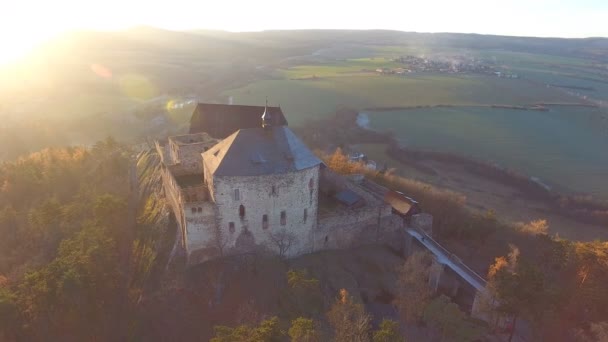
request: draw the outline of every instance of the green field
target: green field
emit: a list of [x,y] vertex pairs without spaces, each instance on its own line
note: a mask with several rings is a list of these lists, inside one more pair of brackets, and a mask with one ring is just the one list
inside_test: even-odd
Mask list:
[[605,183],[608,176],[608,154],[606,150],[608,143],[608,111],[591,108],[577,108],[559,107],[546,112],[475,108],[440,108],[369,113],[370,127],[381,131],[392,130],[404,145],[423,149],[449,152],[499,164],[531,176],[535,176],[551,184],[557,184],[574,191],[590,193],[599,197],[608,198],[608,188]]
[[[548,54],[490,49],[456,49],[451,47],[401,46],[379,46],[367,51],[369,58],[334,59],[327,58],[316,63],[306,63],[273,71],[273,79],[261,80],[242,87],[225,91],[222,96],[231,97],[234,103],[261,104],[267,95],[271,103],[281,105],[291,125],[297,126],[311,119],[328,117],[341,105],[371,114],[371,127],[380,130],[391,130],[407,144],[419,148],[450,152],[492,162],[541,179],[561,189],[589,193],[608,199],[608,187],[602,186],[608,174],[608,116],[605,110],[580,107],[553,107],[547,112],[494,109],[489,105],[528,105],[538,103],[583,103],[585,96],[594,100],[608,100],[608,79],[593,61],[581,58]],[[391,61],[401,55],[441,57],[464,55],[484,60],[496,69],[518,74],[518,79],[499,78],[492,75],[432,73],[413,73],[402,75],[383,75],[373,72],[378,68],[397,68],[403,65]],[[449,105],[453,107],[404,109],[408,107]],[[547,86],[592,87],[588,90]],[[394,108],[390,111],[374,111],[369,108]]]
[[[543,87],[521,80],[473,75],[419,74],[404,76],[393,76],[369,74],[357,75],[347,73],[343,76],[332,76],[322,77],[318,75],[329,74],[335,75],[347,67],[324,66],[318,67],[307,66],[289,70],[281,70],[285,78],[281,79],[259,81],[240,88],[229,90],[222,94],[226,97],[232,97],[235,104],[262,104],[267,95],[271,104],[280,104],[286,114],[290,124],[297,126],[312,118],[321,118],[335,112],[336,108],[343,105],[360,110],[372,107],[391,107],[426,106],[446,104],[463,106],[500,104],[521,105],[542,102],[555,102],[564,101],[564,94],[554,89]],[[295,76],[304,77],[311,74],[317,75],[318,79],[298,80],[288,79]]]

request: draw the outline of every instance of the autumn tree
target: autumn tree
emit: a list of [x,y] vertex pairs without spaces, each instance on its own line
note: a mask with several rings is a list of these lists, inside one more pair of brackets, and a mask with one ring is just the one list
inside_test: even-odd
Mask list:
[[64,331],[69,330],[76,336],[91,338],[110,338],[106,333],[113,333],[104,327],[119,316],[120,309],[119,298],[116,296],[122,276],[116,268],[119,263],[116,244],[103,227],[93,225],[85,228],[73,238],[64,240],[59,249],[57,258],[45,267],[27,274],[19,287],[18,298],[20,306],[33,328],[49,327],[53,336],[58,336]]
[[542,220],[534,220],[527,223],[520,223],[515,226],[521,231],[533,235],[547,235],[549,226],[546,220]]
[[331,170],[337,173],[345,175],[356,173],[361,171],[363,168],[361,164],[352,162],[347,155],[343,152],[341,148],[337,148],[335,152],[332,154],[323,158],[325,162]]
[[384,319],[381,323],[378,330],[374,331],[372,342],[404,342],[405,338],[402,335],[399,330],[399,326],[398,322],[386,319]]
[[459,342],[474,341],[480,338],[485,332],[484,328],[469,320],[466,314],[459,309],[458,305],[454,303],[445,295],[441,295],[430,302],[425,310],[423,318],[428,325],[437,329],[441,337],[441,341],[450,341]]
[[209,342],[278,342],[282,340],[285,333],[280,329],[278,317],[273,317],[263,321],[256,327],[252,327],[248,325],[243,325],[233,328],[225,326],[218,326],[214,327],[215,335]]
[[290,337],[292,342],[317,342],[321,341],[319,331],[317,330],[315,322],[311,319],[300,317],[292,321],[291,326],[289,329],[288,334]]
[[511,340],[516,329],[517,320],[521,315],[531,321],[537,320],[541,316],[543,309],[545,290],[543,273],[535,266],[519,258],[519,250],[512,245],[508,258],[501,257],[497,258],[494,264],[489,268],[487,289],[496,302],[494,308],[498,313],[512,318],[509,340]]
[[281,294],[280,301],[282,312],[289,318],[296,318],[301,316],[312,317],[316,316],[322,311],[323,303],[323,296],[320,288],[318,279],[311,276],[304,270],[290,270],[286,273],[287,283],[287,289]]
[[334,340],[337,342],[366,342],[370,341],[370,331],[371,317],[366,313],[362,304],[355,302],[346,289],[341,289],[339,297],[333,305],[327,314],[328,320],[334,331]]
[[432,291],[428,284],[432,258],[429,253],[421,252],[415,252],[410,256],[401,267],[397,270],[398,274],[396,293],[394,303],[401,316],[403,321],[411,323],[419,322],[423,315],[425,309],[431,298]]

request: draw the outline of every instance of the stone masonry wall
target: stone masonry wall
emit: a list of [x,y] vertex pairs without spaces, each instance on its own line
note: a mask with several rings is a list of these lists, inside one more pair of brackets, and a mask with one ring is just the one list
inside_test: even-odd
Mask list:
[[[183,198],[179,187],[169,168],[163,165],[162,170],[161,168],[162,175],[164,192],[169,204],[172,209],[179,228],[182,232],[181,236],[184,236],[185,230],[185,219],[183,203]],[[183,247],[185,247],[185,239],[182,242]]]
[[[286,256],[295,256],[313,251],[313,241],[312,232],[317,222],[318,196],[319,166],[291,173],[253,177],[214,177],[213,189],[218,226],[226,240],[227,251],[232,249],[234,253],[243,252],[256,248],[264,248]],[[281,251],[279,245],[291,245],[287,250]],[[240,217],[240,208],[242,204],[245,211],[244,217]],[[267,224],[263,223],[263,215],[267,215]],[[281,217],[283,211],[286,217],[283,223]],[[238,188],[238,195],[236,199],[235,192]],[[232,221],[234,229],[230,229]]]
[[202,174],[203,172],[202,158],[201,154],[214,144],[207,143],[200,143],[196,144],[180,145],[177,151],[177,159],[184,169],[188,170],[189,173],[195,173]]
[[315,250],[338,249],[350,248],[367,244],[382,243],[387,244],[395,249],[400,250],[404,247],[405,239],[405,233],[403,229],[403,221],[401,217],[392,214],[378,218],[376,210],[376,217],[367,214],[361,215],[349,215],[345,213],[342,215],[319,220],[319,224],[317,228],[314,232],[314,240]]
[[403,248],[404,242],[403,222],[402,218],[392,213],[392,209],[390,205],[363,188],[353,181],[343,176],[334,173],[328,169],[323,169],[321,173],[321,191],[328,195],[347,189],[356,193],[364,199],[365,207],[353,209],[344,208],[336,210],[330,214],[319,218],[317,227],[314,234],[314,242],[315,250],[347,248],[372,243],[388,243],[399,249]]

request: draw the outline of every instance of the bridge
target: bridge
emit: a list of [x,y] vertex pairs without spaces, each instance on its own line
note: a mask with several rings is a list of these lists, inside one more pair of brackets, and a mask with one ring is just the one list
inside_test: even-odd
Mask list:
[[466,265],[455,255],[450,252],[431,237],[425,233],[412,228],[406,228],[406,232],[413,238],[417,240],[422,246],[434,255],[437,262],[448,267],[476,290],[481,291],[485,289],[486,284],[486,280]]

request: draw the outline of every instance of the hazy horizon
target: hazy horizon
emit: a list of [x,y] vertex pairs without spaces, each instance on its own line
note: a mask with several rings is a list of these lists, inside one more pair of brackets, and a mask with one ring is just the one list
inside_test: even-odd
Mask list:
[[569,1],[542,0],[531,3],[523,0],[515,0],[505,4],[477,0],[451,1],[406,2],[393,0],[379,0],[371,4],[340,1],[332,2],[313,0],[304,5],[273,0],[264,0],[253,2],[238,0],[227,2],[195,2],[191,0],[176,0],[171,2],[153,3],[143,1],[93,0],[85,2],[70,0],[60,0],[44,3],[34,0],[25,0],[6,4],[5,15],[0,22],[0,63],[17,59],[38,45],[62,33],[75,30],[112,31],[141,26],[147,26],[176,31],[217,30],[232,32],[250,32],[273,30],[338,29],[349,30],[391,30],[409,32],[448,33],[471,33],[487,35],[574,38],[597,37],[608,37],[608,26],[603,24],[608,15],[608,4],[598,0]]

